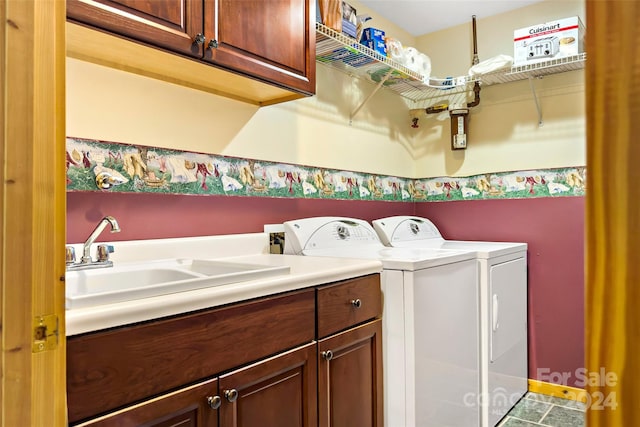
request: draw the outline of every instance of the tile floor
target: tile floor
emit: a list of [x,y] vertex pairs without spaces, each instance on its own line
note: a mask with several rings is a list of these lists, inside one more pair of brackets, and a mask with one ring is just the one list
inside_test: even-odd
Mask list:
[[537,427],[541,426],[550,427],[584,427],[585,404],[571,400],[528,392],[505,417],[498,425],[498,427]]

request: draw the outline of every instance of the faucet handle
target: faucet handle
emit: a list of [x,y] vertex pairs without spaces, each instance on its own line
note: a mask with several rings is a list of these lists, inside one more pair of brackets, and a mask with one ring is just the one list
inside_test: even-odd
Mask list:
[[75,251],[74,247],[66,245],[65,249],[66,257],[65,255],[66,263],[67,265],[76,263],[76,258]]
[[97,261],[100,262],[105,262],[109,260],[109,254],[114,252],[114,248],[113,245],[110,245],[102,244],[97,246]]

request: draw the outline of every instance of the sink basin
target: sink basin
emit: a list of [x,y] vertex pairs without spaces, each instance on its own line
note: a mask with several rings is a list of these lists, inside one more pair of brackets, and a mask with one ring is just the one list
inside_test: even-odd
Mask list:
[[[261,266],[253,264],[233,263],[217,261],[197,260],[182,260],[176,260],[177,267],[183,270],[197,274],[201,274],[207,276],[213,276],[233,274],[239,274],[246,275],[246,274],[262,272],[265,266]],[[268,272],[279,271],[279,269],[268,268]]]
[[211,260],[172,259],[167,260],[118,265],[109,268],[67,271],[66,276],[66,309],[72,309],[126,301],[174,293],[259,279],[288,274],[289,266],[272,266]]
[[138,269],[131,269],[107,271],[108,270],[95,270],[75,271],[67,273],[67,282],[71,281],[75,283],[74,290],[79,294],[94,294],[106,292],[127,290],[134,284],[138,287],[145,287],[156,284],[166,282],[171,282],[192,279],[200,276],[190,273],[190,272],[167,268],[142,268]]

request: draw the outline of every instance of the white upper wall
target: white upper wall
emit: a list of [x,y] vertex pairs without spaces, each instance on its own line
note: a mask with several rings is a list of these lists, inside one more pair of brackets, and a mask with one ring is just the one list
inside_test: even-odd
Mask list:
[[67,136],[144,145],[264,160],[409,177],[413,176],[413,170],[407,106],[403,99],[385,91],[379,93],[350,121],[351,113],[373,89],[373,85],[356,80],[319,64],[317,70],[318,92],[316,96],[262,108],[184,87],[73,59],[67,58]]
[[[497,171],[584,165],[584,90],[581,71],[536,81],[545,122],[543,127],[538,127],[536,110],[527,81],[483,88],[481,105],[471,111],[469,149],[459,152],[450,151],[448,115],[421,117],[419,129],[410,128],[409,102],[391,92],[382,89],[370,99],[351,121],[350,116],[374,89],[374,85],[317,64],[317,96],[261,108],[191,89],[68,58],[67,63],[67,135],[75,137],[97,139],[323,167],[419,178],[445,175],[458,176]],[[582,2],[548,1],[541,5],[507,13],[504,18],[495,17],[478,23],[480,60],[504,51],[503,45],[509,45],[514,27],[526,26],[555,18],[581,14]],[[418,41],[380,17],[375,17],[368,24],[382,29],[405,45],[413,45],[431,56],[435,73],[441,64],[448,64],[443,69],[466,73],[470,59],[470,40],[452,30],[451,39],[440,33],[424,36]],[[444,38],[449,44],[439,53],[426,49]],[[492,35],[507,33],[507,42],[489,38],[487,27],[491,27]],[[371,13],[362,4],[352,1],[359,13]],[[453,45],[461,56],[451,54]],[[580,10],[566,9],[569,4]]]
[[372,19],[366,22],[364,26],[365,28],[370,27],[377,28],[385,31],[385,36],[393,38],[402,42],[406,46],[414,46],[417,41],[416,38],[409,33],[387,19],[379,15],[371,9],[356,0],[348,0],[349,4],[356,8],[357,15],[368,15],[372,17]]
[[[587,26],[584,0],[547,0],[525,7],[482,19],[476,21],[478,53],[480,61],[502,54],[513,56],[513,38],[514,30],[572,16],[579,16],[583,24]],[[472,17],[473,13],[470,9],[468,23],[418,37],[416,41],[416,48],[430,57],[432,66],[432,76],[439,77],[466,75],[471,65],[473,54]]]
[[[549,76],[532,81],[542,112],[543,126],[538,126],[538,116],[530,83],[526,81],[483,87],[480,106],[471,109],[468,134],[468,149],[459,151],[450,151],[450,125],[448,114],[424,116],[420,120],[420,129],[415,131],[412,140],[421,153],[415,160],[417,176],[463,176],[488,172],[586,165],[586,146],[584,100],[584,71],[574,72]],[[547,0],[529,6],[477,21],[478,50],[480,62],[501,54],[513,56],[513,30],[571,16],[579,16],[586,27],[584,4],[583,0]],[[469,23],[419,37],[415,46],[431,58],[433,77],[441,77],[467,75],[473,55],[472,28],[470,11]]]

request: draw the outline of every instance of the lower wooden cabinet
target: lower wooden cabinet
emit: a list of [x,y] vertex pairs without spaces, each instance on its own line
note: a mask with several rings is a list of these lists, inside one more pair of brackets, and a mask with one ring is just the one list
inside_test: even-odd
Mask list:
[[164,319],[71,337],[67,341],[67,393],[69,421],[73,424],[115,411],[220,375],[315,341],[315,293],[313,288],[239,303]]
[[318,399],[319,425],[335,427],[383,427],[382,325],[378,319],[371,322],[321,340],[318,344]]
[[168,427],[172,426],[189,427],[277,427],[285,426],[298,427],[317,427],[317,408],[316,342],[302,347],[259,362],[217,378],[179,390],[85,423],[80,426],[103,427]]
[[379,276],[376,274],[163,319],[71,337],[67,340],[67,392],[69,425],[100,427],[319,427],[382,427],[382,393],[381,298]]

